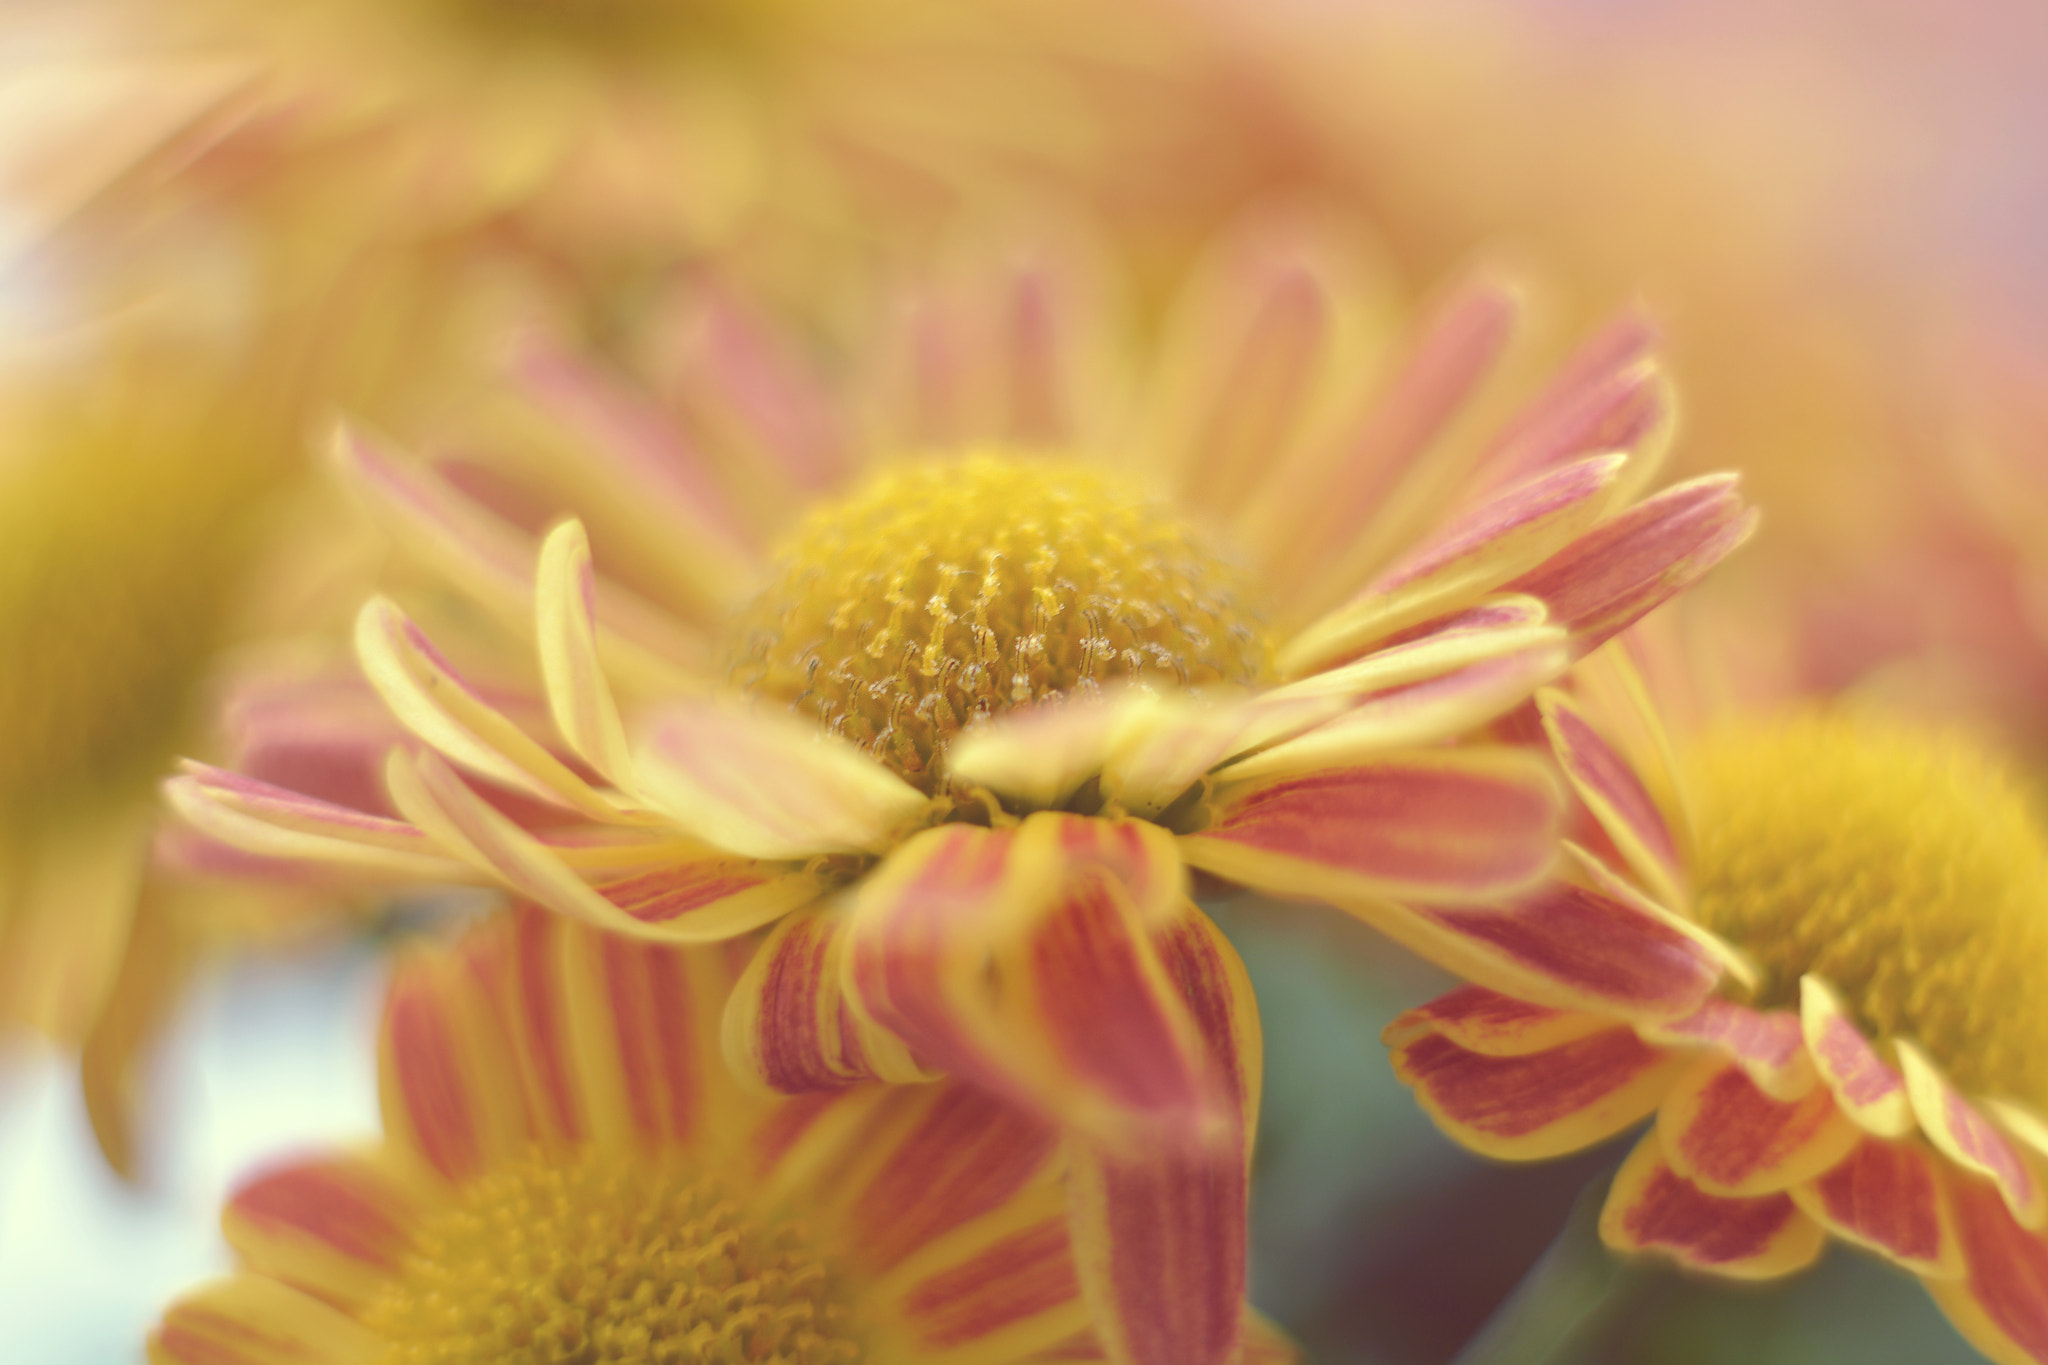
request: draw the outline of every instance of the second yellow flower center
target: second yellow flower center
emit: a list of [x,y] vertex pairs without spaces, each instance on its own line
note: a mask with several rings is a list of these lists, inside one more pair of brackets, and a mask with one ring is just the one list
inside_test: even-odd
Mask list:
[[945,742],[974,720],[1048,698],[1126,681],[1193,691],[1248,687],[1266,673],[1269,643],[1240,577],[1187,526],[1128,486],[1096,471],[1054,461],[980,457],[895,471],[805,521],[783,547],[772,583],[734,625],[727,646],[733,681],[748,692],[785,701],[856,743],[927,791],[938,786]]
[[1789,724],[1713,735],[1696,755],[1697,830],[1695,915],[1706,927],[1743,948],[1765,972],[1760,1004],[1796,1006],[1801,975],[1814,972],[1838,989],[1875,1038],[1915,1040],[1966,1090],[2048,1105],[2048,998],[2039,985],[2048,954],[2048,848],[2025,799],[1990,760],[1959,741],[1899,726],[1811,716]]
[[844,1289],[795,1228],[770,1224],[699,1172],[643,1163],[594,1149],[559,1159],[537,1152],[478,1177],[420,1230],[400,1271],[364,1314],[364,1322],[388,1344],[388,1365],[597,1365],[773,1362],[777,1365],[861,1365],[867,1357],[855,1334]]

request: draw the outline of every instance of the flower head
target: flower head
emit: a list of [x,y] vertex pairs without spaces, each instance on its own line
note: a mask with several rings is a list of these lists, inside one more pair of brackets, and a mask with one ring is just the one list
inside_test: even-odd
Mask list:
[[[1245,1166],[1257,1094],[1233,1058],[1254,1052],[1257,1023],[1241,965],[1191,898],[1191,871],[1376,917],[1385,902],[1461,905],[1534,886],[1552,867],[1561,799],[1547,761],[1509,746],[1462,740],[1740,543],[1751,522],[1723,477],[1631,502],[1667,412],[1638,324],[1606,333],[1463,481],[1428,455],[1501,344],[1509,301],[1485,287],[1457,299],[1375,404],[1338,379],[1274,402],[1299,376],[1262,371],[1269,346],[1297,347],[1315,375],[1322,309],[1341,309],[1311,268],[1260,258],[1236,345],[1205,335],[1178,362],[1221,365],[1219,383],[1191,388],[1206,411],[1146,415],[1187,436],[1146,460],[1114,457],[1143,445],[1068,425],[1067,357],[1045,346],[1044,281],[1026,280],[1012,361],[976,385],[1041,439],[990,423],[990,439],[915,459],[859,461],[808,421],[829,406],[810,397],[735,412],[731,395],[788,392],[750,365],[747,384],[689,391],[685,413],[723,412],[761,441],[744,463],[697,451],[684,418],[555,352],[527,357],[541,395],[590,436],[611,488],[581,505],[620,558],[600,579],[583,524],[563,521],[539,539],[536,586],[522,572],[536,538],[441,475],[347,438],[344,459],[405,532],[535,633],[551,736],[529,732],[388,600],[365,608],[356,640],[368,676],[423,745],[394,753],[386,774],[398,820],[344,809],[216,770],[194,769],[171,794],[200,827],[272,853],[444,866],[623,935],[705,942],[772,926],[737,987],[723,1023],[727,1060],[762,1087],[794,1094],[868,1079],[970,1078],[1076,1133],[1074,1180],[1102,1192],[1111,1253],[1088,1269],[1125,1308],[1167,1293],[1199,1302],[1155,1355],[1184,1363],[1228,1357],[1243,1265],[1190,1289],[1182,1266],[1146,1251],[1149,1221],[1171,1206],[1197,1243],[1242,1247]],[[818,507],[762,555],[745,501],[724,488],[817,486]],[[1438,506],[1441,523],[1404,553],[1384,514]],[[1119,1338],[1120,1358],[1155,1359],[1146,1342]],[[963,406],[941,385],[922,394],[957,417]]]
[[[240,1267],[170,1307],[150,1343],[155,1364],[477,1360],[909,1362],[1101,1359],[1092,1310],[1080,1295],[1059,1138],[1053,1130],[964,1085],[851,1089],[817,1100],[765,1100],[734,1088],[716,1058],[716,1013],[732,983],[726,952],[631,945],[531,909],[490,922],[452,949],[419,950],[399,965],[384,1010],[379,1057],[386,1137],[377,1145],[293,1161],[254,1178],[230,1199],[223,1222]],[[1267,1328],[1252,1326],[1253,1358],[1277,1363],[1291,1354]]]
[[1405,1016],[1387,1031],[1398,1069],[1443,1128],[1477,1150],[1514,1160],[1554,1155],[1599,1141],[1654,1113],[1654,1127],[1620,1168],[1603,1215],[1602,1233],[1616,1249],[1659,1252],[1701,1269],[1744,1278],[1778,1276],[1811,1262],[1831,1232],[1918,1274],[1963,1333],[1998,1360],[2048,1360],[2047,1240],[2048,1086],[2039,1061],[2048,1017],[2039,1007],[2033,968],[2048,934],[2048,842],[2020,789],[1969,741],[1919,726],[1852,714],[1804,714],[1710,730],[1693,741],[1678,779],[1653,742],[1624,748],[1614,736],[1658,733],[1558,690],[1541,698],[1545,729],[1581,800],[1587,841],[1577,881],[1511,911],[1525,944],[1514,973],[1476,954],[1460,965],[1474,983]]

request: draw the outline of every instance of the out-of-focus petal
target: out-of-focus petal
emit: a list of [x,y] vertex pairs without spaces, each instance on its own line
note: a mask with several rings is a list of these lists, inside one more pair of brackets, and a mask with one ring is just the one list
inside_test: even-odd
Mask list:
[[1690,1072],[1675,1083],[1658,1116],[1657,1130],[1666,1160],[1679,1174],[1707,1192],[1728,1197],[1747,1197],[1785,1190],[1823,1173],[1847,1156],[1860,1139],[1860,1130],[1837,1110],[1827,1089],[1815,1085],[1797,1102],[1783,1103],[1760,1091],[1742,1066],[1713,1057],[1697,1060]]
[[1807,1054],[1841,1109],[1865,1131],[1879,1138],[1898,1138],[1912,1132],[1916,1125],[1902,1075],[1880,1056],[1853,1021],[1836,992],[1821,979],[1809,974],[1801,980],[1801,1026]]
[[1945,1280],[1961,1273],[1960,1249],[1936,1164],[1940,1160],[1919,1141],[1890,1141],[1864,1137],[1848,1157],[1811,1182],[1790,1191],[1804,1210],[1834,1233],[1880,1253],[1914,1273]]
[[284,1166],[247,1182],[230,1197],[223,1214],[223,1232],[247,1269],[276,1279],[352,1310],[364,1304],[398,1267],[412,1240],[412,1227],[432,1195],[431,1187],[387,1157],[365,1153],[328,1156]]
[[386,1356],[386,1343],[344,1312],[280,1282],[256,1275],[240,1275],[215,1281],[185,1295],[169,1308],[147,1343],[150,1365],[372,1365]]
[[1599,732],[1583,711],[1565,694],[1548,688],[1537,696],[1544,728],[1568,781],[1632,870],[1648,887],[1653,897],[1668,905],[1682,904],[1681,861],[1677,840],[1656,802],[1628,762]]
[[2014,1218],[2028,1228],[2040,1228],[2048,1219],[2048,1197],[2044,1197],[2043,1184],[2014,1142],[1955,1089],[1920,1048],[1905,1039],[1896,1044],[1907,1093],[1920,1128],[1936,1149],[1960,1166],[1995,1183]]
[[571,520],[554,529],[543,543],[536,578],[536,618],[539,655],[548,704],[558,729],[572,751],[617,787],[629,785],[633,768],[618,710],[598,657],[594,607],[595,584],[587,536],[581,523]]
[[1455,989],[1422,1006],[1402,1013],[1383,1033],[1383,1041],[1394,1047],[1424,1033],[1438,1033],[1465,1050],[1489,1056],[1510,1057],[1550,1050],[1608,1028],[1612,1021],[1596,1014],[1541,1005],[1468,984]]
[[237,774],[188,761],[184,775],[167,780],[164,791],[171,806],[204,834],[243,851],[266,857],[313,860],[425,882],[465,882],[477,879],[467,866],[446,854],[417,826],[321,801]]
[[1944,1183],[1962,1256],[1963,1272],[1958,1279],[1929,1279],[1925,1283],[1938,1304],[1967,1339],[1999,1365],[2035,1365],[2048,1360],[2048,1241],[2017,1224],[1993,1184],[1963,1174],[1944,1172]]
[[1736,1061],[1764,1094],[1786,1103],[1802,1100],[1814,1090],[1817,1076],[1804,1044],[1799,1017],[1785,1010],[1760,1011],[1719,997],[1703,1002],[1699,1009],[1685,1016],[1640,1027],[1645,1037],[1661,1044],[1683,1046],[1712,1045]]
[[1783,1192],[1741,1200],[1706,1194],[1672,1170],[1662,1156],[1657,1134],[1642,1138],[1617,1172],[1600,1220],[1601,1235],[1610,1247],[1623,1252],[1655,1251],[1670,1255],[1688,1266],[1737,1279],[1770,1279],[1789,1274],[1812,1263],[1825,1245],[1825,1232]]

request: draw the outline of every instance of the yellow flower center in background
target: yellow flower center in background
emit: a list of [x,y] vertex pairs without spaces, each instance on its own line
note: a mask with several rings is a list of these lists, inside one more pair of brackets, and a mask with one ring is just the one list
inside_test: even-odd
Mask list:
[[978,457],[961,463],[919,466],[886,475],[854,496],[813,513],[783,545],[772,582],[730,629],[727,657],[736,686],[784,701],[861,746],[927,791],[936,787],[944,745],[963,725],[1017,706],[1122,681],[1190,691],[1248,688],[1268,671],[1269,644],[1259,615],[1248,607],[1245,581],[1185,524],[1125,484],[1097,471],[1048,460]]
[[1711,736],[1694,754],[1697,838],[1695,915],[1703,925],[1744,949],[1765,972],[1758,1004],[1796,1007],[1801,974],[1816,973],[1837,988],[1873,1037],[1915,1040],[1966,1090],[2048,1105],[2048,994],[2041,985],[2048,958],[2048,848],[2024,796],[1990,759],[1958,739],[1892,724],[1835,717],[1809,717],[1769,728],[1745,728]]
[[867,1354],[852,1333],[843,1287],[796,1227],[771,1225],[700,1173],[589,1149],[564,1159],[535,1153],[479,1177],[419,1229],[403,1266],[365,1313],[364,1323],[389,1343],[389,1365],[597,1365],[773,1362],[777,1365],[861,1365]]

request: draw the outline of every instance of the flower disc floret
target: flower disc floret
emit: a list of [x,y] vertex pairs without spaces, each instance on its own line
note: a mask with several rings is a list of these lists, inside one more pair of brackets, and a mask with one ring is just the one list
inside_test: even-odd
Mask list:
[[807,1246],[799,1228],[765,1222],[714,1179],[674,1163],[621,1162],[593,1149],[565,1159],[537,1151],[478,1177],[420,1230],[404,1267],[365,1314],[365,1323],[389,1344],[391,1365],[561,1365],[596,1365],[773,1362],[777,1365],[858,1365],[866,1359],[837,1277]]
[[1187,525],[1109,474],[1064,463],[985,456],[954,464],[899,470],[811,516],[783,546],[773,580],[732,627],[727,653],[732,678],[744,691],[782,700],[866,749],[912,782],[932,788],[947,740],[973,721],[1050,697],[1094,692],[1115,681],[1154,684],[1183,693],[1246,689],[1268,674],[1270,643],[1242,578]]
[[2039,989],[2039,964],[2048,960],[2048,848],[2022,793],[1996,765],[1962,740],[1868,720],[1811,716],[1770,727],[1749,727],[1709,736],[1696,755],[1695,915],[1706,928],[1741,947],[1763,971],[1760,1007],[1797,1007],[1801,975],[1815,973],[1838,990],[1861,1025],[1875,1038],[1917,1042],[1965,1090],[2048,1105],[2048,1014]]

